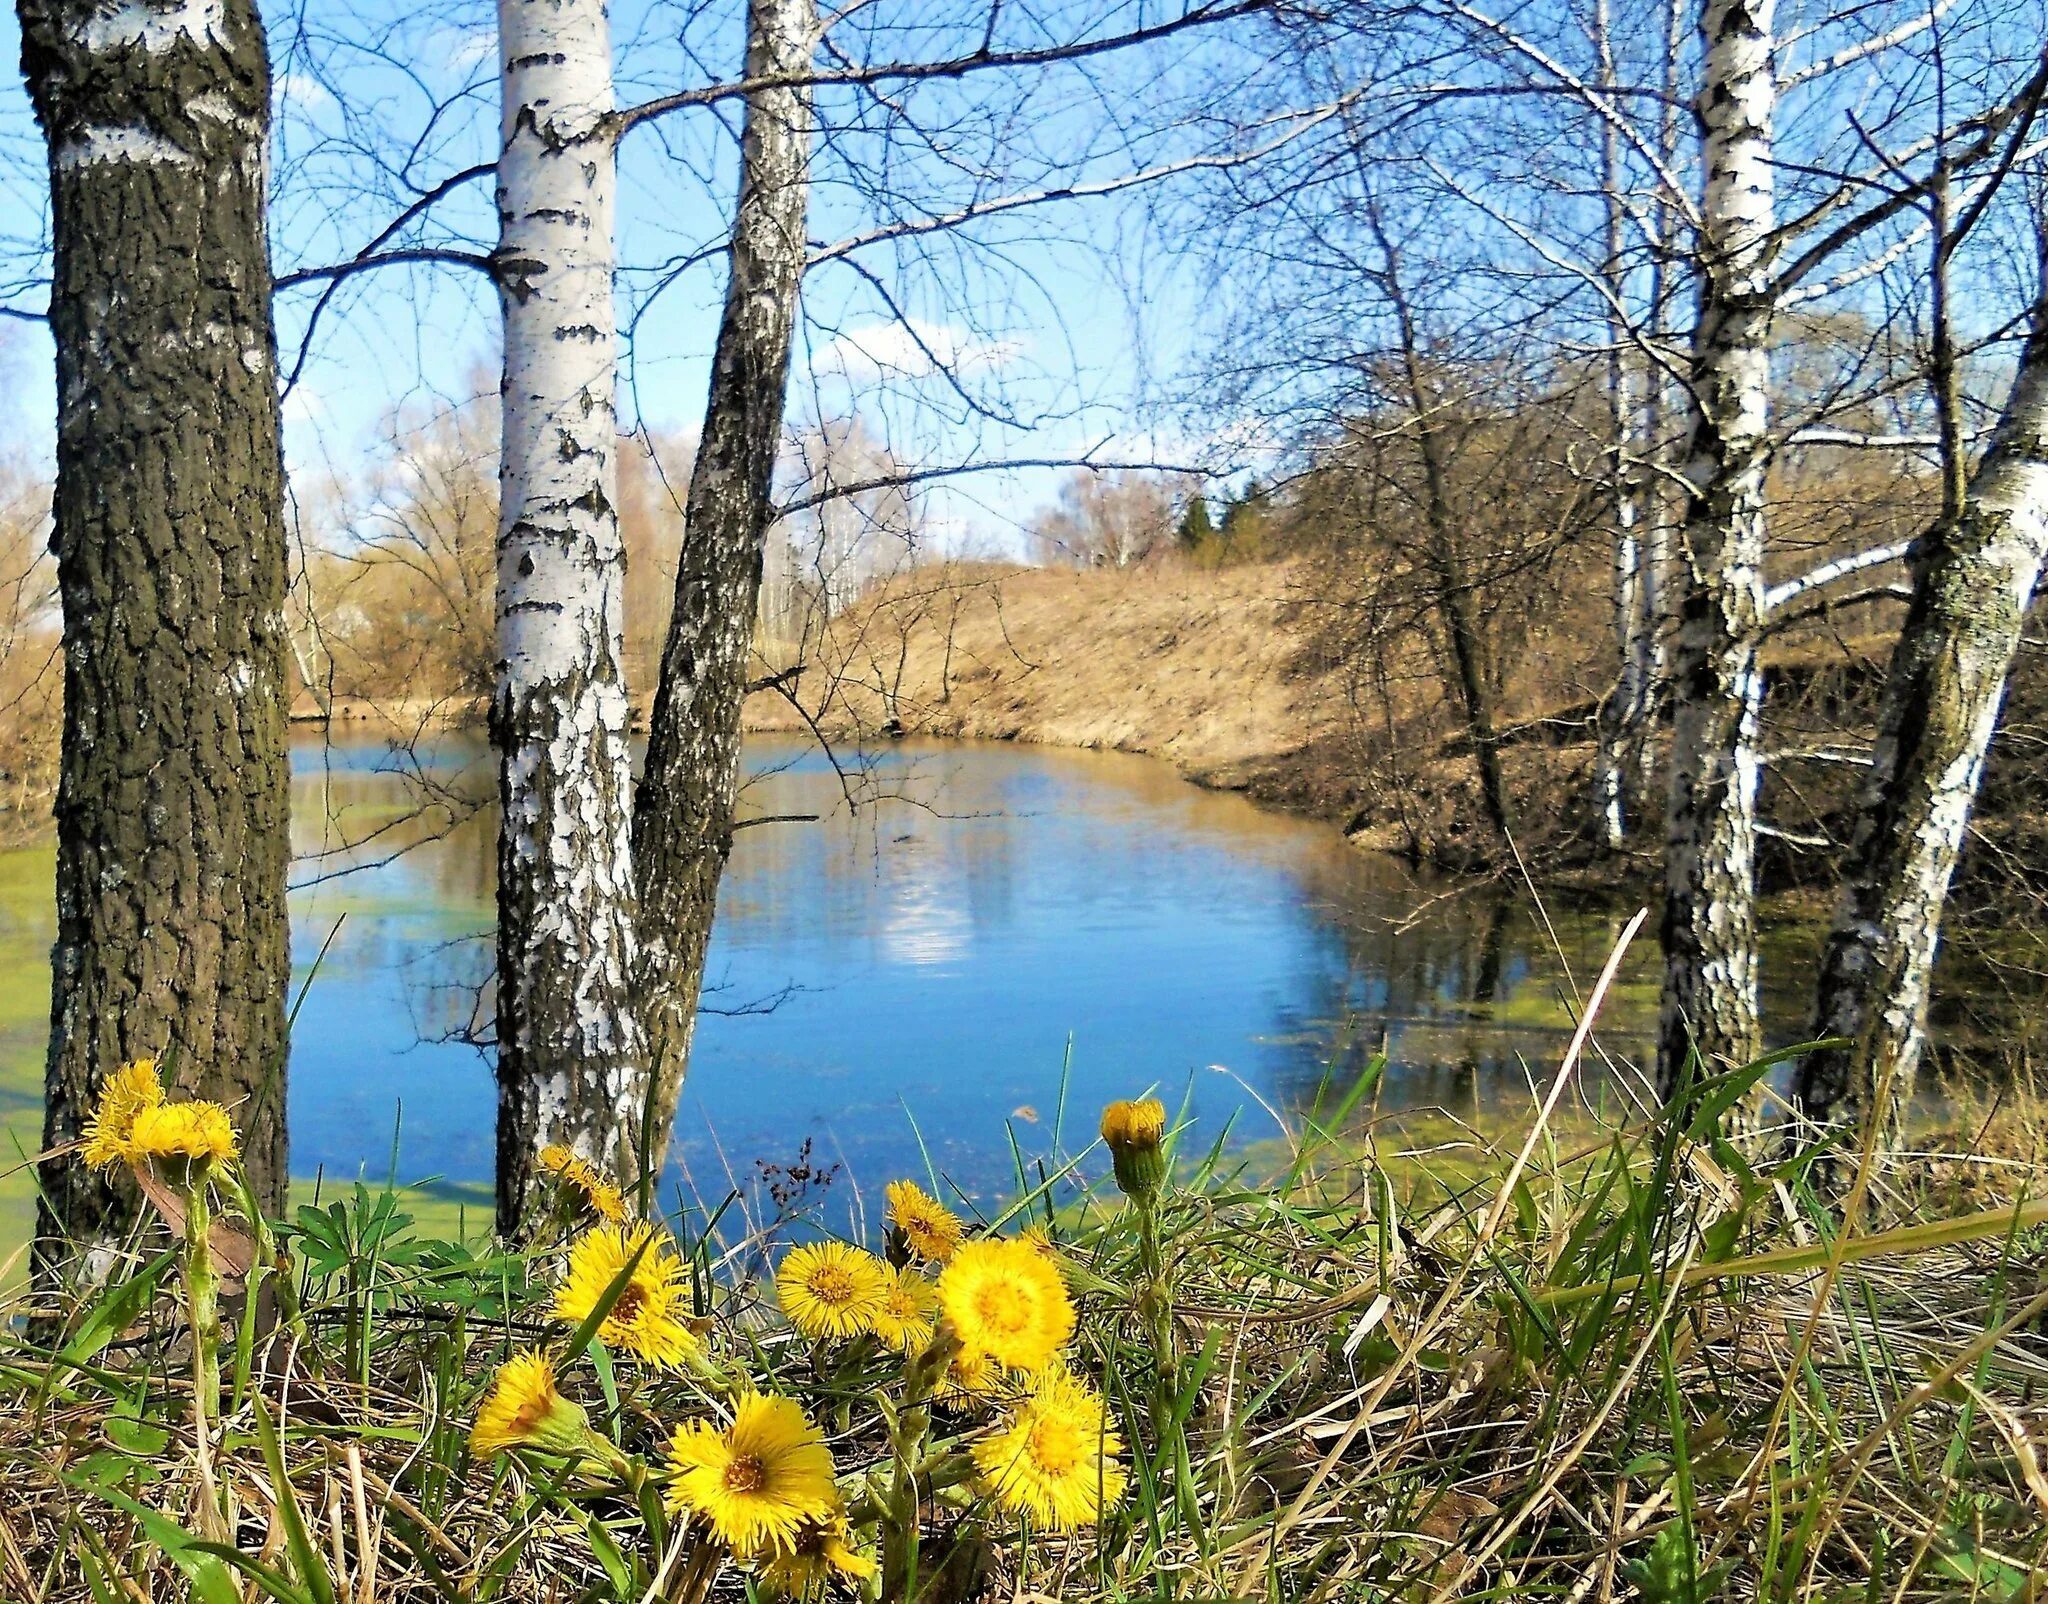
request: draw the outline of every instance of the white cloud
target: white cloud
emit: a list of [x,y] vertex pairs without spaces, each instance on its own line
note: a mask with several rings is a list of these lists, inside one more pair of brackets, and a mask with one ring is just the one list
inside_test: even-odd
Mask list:
[[310,116],[335,104],[334,96],[323,84],[310,75],[286,70],[277,75],[273,83],[273,102],[280,110],[288,108],[302,115]]
[[818,373],[850,379],[927,377],[943,368],[957,373],[1000,368],[1015,360],[1026,347],[1021,339],[987,339],[959,326],[911,318],[869,324],[844,331],[814,352],[814,365]]

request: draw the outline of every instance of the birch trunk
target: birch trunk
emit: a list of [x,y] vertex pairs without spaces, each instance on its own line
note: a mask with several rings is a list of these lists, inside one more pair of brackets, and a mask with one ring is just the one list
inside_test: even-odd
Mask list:
[[[1673,414],[1673,381],[1661,363],[1646,364],[1643,424],[1643,440],[1657,471],[1645,475],[1642,493],[1646,526],[1642,576],[1644,628],[1637,640],[1644,712],[1634,757],[1638,784],[1644,797],[1654,795],[1659,755],[1655,732],[1668,681],[1667,648],[1678,504],[1665,474],[1667,421]],[[1669,317],[1678,265],[1670,248],[1676,199],[1660,183],[1651,207],[1651,226],[1657,246],[1650,268],[1647,296],[1651,336],[1661,350],[1672,347]],[[1669,0],[1663,9],[1664,103],[1658,119],[1658,150],[1664,172],[1676,172],[1680,166],[1680,99],[1681,49],[1688,0]]]
[[[233,1105],[250,1179],[268,1208],[284,1203],[288,819],[286,553],[270,272],[265,231],[270,75],[262,24],[250,0],[20,0],[24,74],[48,143],[55,251],[51,309],[59,409],[53,539],[62,604],[65,681],[57,825],[57,916],[44,1145],[77,1139],[107,1073],[131,1058],[158,1057],[179,1088]],[[135,1197],[67,1157],[43,1164],[41,1228],[50,1265],[64,1242],[105,1238],[133,1213]]]
[[1824,952],[1816,994],[1814,1037],[1847,1037],[1854,1046],[1808,1055],[1796,1070],[1793,1097],[1804,1117],[1822,1125],[1878,1121],[1880,1139],[1895,1134],[1920,1057],[1942,912],[2028,608],[2048,547],[2048,290],[2044,292],[2001,425],[1973,477],[1958,518],[1940,520],[1914,544],[1912,601],[1890,661],[1873,760],[1860,797],[1841,898]]
[[[656,1076],[651,1136],[656,1159],[664,1151],[689,1054],[720,879],[730,850],[739,761],[740,723],[772,505],[794,323],[807,251],[806,223],[813,116],[809,89],[774,86],[746,97],[740,189],[730,252],[729,281],[715,352],[701,441],[688,490],[675,604],[665,645],[634,821],[642,942],[639,971]],[[751,0],[745,70],[749,78],[792,77],[808,72],[819,36],[814,0]]]
[[497,187],[501,232],[496,261],[505,336],[497,573],[497,677],[491,715],[503,810],[498,852],[497,1203],[501,1230],[516,1231],[534,1180],[534,1158],[544,1144],[563,1143],[629,1185],[640,1178],[637,1138],[647,1109],[648,1055],[630,989],[634,956],[629,709],[622,676],[624,552],[616,513],[615,329],[613,303],[615,160],[610,49],[605,0],[499,0],[503,135]]
[[1760,1041],[1754,891],[1762,684],[1758,654],[1763,598],[1771,289],[1772,0],[1708,0],[1702,16],[1705,76],[1698,104],[1705,172],[1700,249],[1701,290],[1692,355],[1693,425],[1688,450],[1678,623],[1671,678],[1674,709],[1662,926],[1665,967],[1659,1032],[1658,1085],[1667,1096],[1676,1090],[1695,1045],[1709,1074],[1753,1059]]
[[[1607,394],[1613,457],[1613,510],[1611,558],[1612,616],[1618,666],[1617,682],[1599,710],[1595,772],[1596,796],[1604,841],[1611,851],[1625,846],[1629,823],[1629,778],[1637,763],[1648,717],[1655,625],[1641,532],[1643,497],[1634,459],[1638,449],[1638,420],[1628,354],[1632,331],[1625,313],[1628,279],[1624,259],[1623,165],[1619,129],[1609,120],[1602,132],[1602,187],[1604,223],[1602,278],[1607,297]],[[1603,88],[1612,91],[1616,81],[1607,0],[1595,0],[1594,36]]]

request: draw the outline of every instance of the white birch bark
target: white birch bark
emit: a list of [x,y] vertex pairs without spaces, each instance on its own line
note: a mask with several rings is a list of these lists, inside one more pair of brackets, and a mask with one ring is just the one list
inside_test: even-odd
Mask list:
[[[1647,572],[1641,526],[1644,495],[1634,459],[1640,445],[1635,393],[1627,354],[1632,332],[1625,311],[1629,286],[1623,255],[1625,175],[1619,128],[1610,119],[1602,129],[1602,187],[1605,216],[1602,276],[1607,296],[1607,393],[1613,461],[1611,600],[1618,668],[1616,683],[1599,711],[1595,770],[1596,797],[1604,840],[1610,851],[1624,847],[1629,824],[1629,779],[1644,736],[1650,704],[1650,654],[1654,647],[1653,587]],[[1602,86],[1610,91],[1616,82],[1608,0],[1595,0],[1594,33]]]
[[628,705],[622,678],[624,552],[616,517],[614,258],[615,155],[609,30],[604,0],[499,0],[503,140],[497,180],[501,233],[496,259],[504,329],[503,428],[497,574],[498,673],[491,720],[500,766],[498,985],[498,1203],[501,1228],[517,1227],[541,1145],[561,1142],[627,1183],[638,1180],[636,1147],[647,1100],[647,1051],[629,992],[634,951]]
[[1762,680],[1757,656],[1763,607],[1771,285],[1773,67],[1772,0],[1707,0],[1701,19],[1705,66],[1698,103],[1704,172],[1700,258],[1701,291],[1692,354],[1693,423],[1685,471],[1688,487],[1681,543],[1679,618],[1673,658],[1673,736],[1667,816],[1662,934],[1666,965],[1660,1017],[1658,1085],[1667,1096],[1676,1089],[1695,1045],[1708,1074],[1750,1060],[1759,1048],[1758,991],[1754,890]]
[[[1663,472],[1667,421],[1673,414],[1673,381],[1660,363],[1646,369],[1643,436],[1658,471],[1645,477],[1646,530],[1642,579],[1645,627],[1637,642],[1645,706],[1641,739],[1634,754],[1643,795],[1653,795],[1659,757],[1655,728],[1668,680],[1667,658],[1678,504]],[[1650,270],[1647,297],[1652,335],[1660,347],[1668,347],[1678,267],[1669,249],[1680,198],[1660,182],[1652,209],[1653,237],[1660,243]],[[1661,175],[1679,170],[1681,51],[1688,0],[1668,0],[1662,9],[1665,103],[1659,117],[1657,141]]]
[[1847,1038],[1853,1046],[1806,1056],[1794,1077],[1794,1098],[1804,1117],[1824,1125],[1879,1121],[1881,1138],[1895,1134],[1922,1051],[1930,982],[1944,906],[2027,611],[2048,549],[2048,293],[2044,293],[2004,417],[1968,488],[1960,516],[1953,524],[1938,523],[1914,544],[1912,601],[1889,665],[1873,761],[1861,792],[1841,897],[1822,959],[1812,1036]]

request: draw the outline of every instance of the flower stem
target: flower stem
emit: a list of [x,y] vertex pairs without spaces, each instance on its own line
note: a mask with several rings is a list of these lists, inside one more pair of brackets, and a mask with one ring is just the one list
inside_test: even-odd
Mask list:
[[221,1324],[219,1309],[219,1282],[212,1255],[208,1166],[197,1164],[186,1194],[184,1285],[188,1323],[193,1343],[193,1397],[192,1414],[201,1497],[200,1517],[207,1536],[225,1540],[225,1522],[212,1465],[211,1423],[219,1408]]
[[1160,1226],[1158,1195],[1154,1193],[1135,1200],[1140,1248],[1141,1278],[1138,1305],[1155,1361],[1151,1390],[1152,1419],[1157,1445],[1164,1447],[1172,1427],[1174,1408],[1178,1395],[1178,1368],[1170,1281],[1165,1268]]
[[919,1478],[931,1425],[930,1399],[940,1376],[959,1345],[957,1337],[943,1321],[925,1351],[907,1368],[905,1399],[889,1420],[893,1463],[890,1489],[880,1519],[882,1546],[880,1597],[884,1604],[905,1604],[911,1599],[917,1570],[919,1525]]

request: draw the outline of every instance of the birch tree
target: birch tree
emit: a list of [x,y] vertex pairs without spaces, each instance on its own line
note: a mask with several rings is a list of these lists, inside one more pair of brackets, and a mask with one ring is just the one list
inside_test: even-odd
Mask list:
[[[1631,790],[1654,707],[1658,618],[1658,573],[1644,539],[1645,492],[1638,464],[1645,445],[1631,354],[1634,333],[1628,314],[1630,288],[1625,236],[1628,226],[1622,129],[1611,119],[1600,125],[1602,232],[1601,279],[1606,301],[1606,393],[1611,441],[1611,602],[1618,671],[1614,688],[1602,703],[1596,731],[1595,784],[1601,834],[1610,851],[1626,844]],[[1596,0],[1591,31],[1602,92],[1612,98],[1619,86],[1609,0]],[[1657,385],[1661,376],[1651,373],[1647,383]]]
[[[739,777],[739,729],[767,531],[780,513],[774,489],[804,275],[826,264],[848,271],[901,320],[888,280],[862,257],[929,249],[934,242],[1048,207],[1249,158],[1244,150],[1183,152],[1111,172],[1116,146],[1084,126],[1060,155],[965,97],[983,159],[959,160],[961,131],[917,124],[916,87],[1011,75],[1022,103],[1050,69],[1269,9],[1272,0],[1218,0],[1159,15],[1137,7],[1119,32],[1093,11],[1022,20],[1007,41],[1008,13],[970,0],[956,13],[887,20],[845,8],[829,60],[818,60],[826,22],[803,0],[748,0],[743,73],[616,109],[603,6],[594,0],[500,0],[499,72],[503,101],[498,158],[435,178],[401,172],[397,214],[343,260],[290,275],[313,296],[309,327],[355,274],[452,267],[489,273],[500,301],[506,353],[493,730],[503,808],[499,937],[500,1223],[517,1225],[539,1146],[559,1139],[632,1182],[661,1163],[688,1052]],[[629,792],[620,633],[623,612],[615,463],[614,172],[620,141],[664,118],[737,104],[742,108],[738,193],[729,230],[641,273],[637,315],[696,263],[724,258],[729,275],[655,698],[644,779]],[[839,146],[875,150],[877,161],[834,155],[859,226],[815,247],[806,237],[819,94],[839,94]],[[498,178],[500,237],[487,255],[441,206],[489,175]],[[854,33],[871,49],[918,37],[957,49],[922,59],[862,59]],[[1104,122],[1134,160],[1165,142],[1121,129],[1132,98],[1119,91]],[[1296,136],[1285,122],[1244,137],[1253,151]],[[1194,112],[1184,142],[1200,147],[1210,125]],[[691,71],[702,56],[683,38],[675,57]],[[1022,148],[1013,189],[1003,152]],[[439,102],[428,122],[457,113]]]
[[1913,1093],[1944,906],[2026,616],[2048,549],[2048,250],[2044,250],[2042,289],[2032,311],[2031,330],[2002,419],[1955,514],[1938,519],[1913,545],[1911,602],[1888,665],[1875,748],[1859,799],[1841,895],[1825,946],[1816,991],[1812,1038],[1844,1038],[1849,1045],[1806,1055],[1794,1079],[1794,1099],[1803,1117],[1822,1126],[1874,1123],[1871,1140],[1888,1139]]
[[[130,1059],[155,1057],[178,1086],[234,1105],[247,1171],[264,1206],[280,1209],[285,1188],[285,996],[287,981],[286,543],[265,212],[271,83],[263,29],[252,0],[19,0],[25,78],[47,141],[56,257],[49,318],[56,345],[58,424],[54,535],[64,620],[65,695],[57,819],[57,922],[45,1145],[62,1150],[79,1136],[105,1074]],[[117,1226],[133,1202],[66,1153],[43,1165],[43,1231],[86,1241]]]
[[499,662],[491,717],[503,812],[498,851],[498,1204],[501,1227],[518,1222],[539,1148],[559,1142],[630,1185],[639,1178],[636,1141],[649,1090],[647,1047],[630,991],[635,954],[628,701],[622,675],[625,565],[617,511],[613,275],[616,178],[610,45],[605,0],[499,0],[503,143],[497,170],[501,236],[495,264],[505,329],[497,622]]
[[1710,1069],[1750,1061],[1760,1041],[1754,893],[1762,679],[1757,656],[1763,612],[1770,382],[1769,341],[1773,304],[1773,0],[1708,0],[1700,21],[1705,65],[1698,99],[1703,171],[1698,253],[1700,298],[1690,357],[1694,415],[1684,468],[1686,491],[1673,662],[1674,718],[1665,831],[1665,881],[1661,932],[1666,965],[1660,1012],[1657,1079],[1667,1096],[1680,1084],[1694,1050]]

